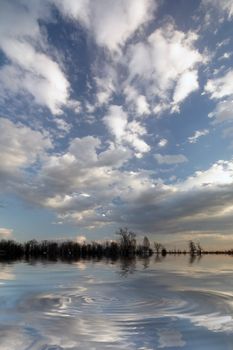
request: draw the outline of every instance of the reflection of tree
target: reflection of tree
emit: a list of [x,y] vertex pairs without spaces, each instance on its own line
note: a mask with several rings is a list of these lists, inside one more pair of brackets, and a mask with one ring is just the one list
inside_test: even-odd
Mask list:
[[163,255],[156,254],[154,258],[154,262],[158,263],[163,261],[164,257]]
[[122,276],[126,277],[130,274],[133,274],[135,272],[136,268],[136,258],[134,257],[128,258],[130,257],[121,257],[119,260],[119,268],[120,266],[119,274]]
[[144,269],[147,269],[149,267],[150,261],[150,257],[145,257],[142,261]]
[[197,262],[197,263],[202,259],[202,255],[191,255],[190,253],[189,263],[192,264],[195,262]]
[[200,244],[199,241],[196,246],[197,250],[197,255],[201,256],[200,255],[202,254],[203,250],[203,249]]

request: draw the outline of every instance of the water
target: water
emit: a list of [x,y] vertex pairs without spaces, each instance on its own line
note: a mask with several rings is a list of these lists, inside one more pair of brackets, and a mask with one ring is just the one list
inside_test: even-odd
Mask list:
[[137,349],[145,350],[154,349],[233,349],[233,258],[226,256],[206,256],[191,262],[188,256],[173,257],[169,256],[163,259],[150,258],[145,260],[121,261],[112,262],[104,260],[97,262],[80,261],[75,263],[28,263],[24,262],[9,264],[2,262],[0,268],[0,350],[66,350],[86,349],[90,350]]

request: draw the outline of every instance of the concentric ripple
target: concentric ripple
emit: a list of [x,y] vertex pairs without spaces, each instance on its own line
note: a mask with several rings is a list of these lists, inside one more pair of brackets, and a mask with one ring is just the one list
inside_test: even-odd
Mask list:
[[[66,270],[56,274],[52,281],[47,280],[42,287],[39,283],[34,285],[26,284],[24,290],[8,285],[6,291],[11,291],[14,302],[11,307],[7,303],[7,309],[2,303],[0,319],[0,350],[37,350],[120,349],[137,349],[144,350],[165,348],[170,349],[182,348],[187,349],[232,349],[233,337],[233,294],[231,290],[231,280],[225,281],[225,289],[221,274],[215,276],[215,280],[203,278],[193,278],[191,274],[187,277],[178,272],[160,271],[151,270],[138,272],[126,278],[119,277],[110,266],[103,271],[105,278],[101,273],[101,269],[88,271],[88,279],[85,271],[80,275],[76,275],[73,269],[69,276],[65,274]],[[6,300],[5,290],[0,290],[0,300]],[[15,287],[22,286],[22,281],[16,281]],[[67,283],[60,283],[65,277]],[[36,273],[36,267],[30,267]],[[38,275],[43,279],[43,272]],[[218,281],[221,288],[217,289]],[[101,279],[97,279],[100,273]]]

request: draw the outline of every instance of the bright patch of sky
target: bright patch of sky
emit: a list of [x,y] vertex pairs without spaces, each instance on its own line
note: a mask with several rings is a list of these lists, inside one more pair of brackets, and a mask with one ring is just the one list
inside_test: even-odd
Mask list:
[[48,0],[44,1],[8,0],[0,3],[0,188],[2,198],[0,202],[0,237],[13,237],[20,240],[32,238],[55,238],[84,236],[88,239],[112,239],[118,226],[128,226],[140,235],[148,234],[153,240],[156,234],[173,241],[192,235],[207,235],[211,238],[230,235],[233,227],[233,145],[232,141],[233,121],[233,1],[136,0]]

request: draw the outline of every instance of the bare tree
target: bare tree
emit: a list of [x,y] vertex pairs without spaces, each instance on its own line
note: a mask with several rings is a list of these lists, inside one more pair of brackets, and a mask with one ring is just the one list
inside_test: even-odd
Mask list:
[[200,243],[199,241],[196,245],[197,255],[201,255],[203,250],[203,249],[200,244]]
[[155,242],[154,243],[154,247],[157,255],[158,254],[159,254],[163,247],[161,243]]
[[192,241],[193,240],[189,241],[189,251],[191,256],[194,256],[197,252],[197,248],[194,242]]
[[145,236],[143,240],[143,248],[147,250],[151,249],[150,248],[150,242],[147,236]]
[[127,254],[129,253],[133,253],[135,251],[136,247],[136,234],[128,229],[126,226],[125,228],[121,228],[115,233],[120,236],[120,245],[123,252]]
[[144,256],[148,256],[151,252],[150,247],[150,242],[147,236],[146,235],[143,239],[142,248],[142,252]]

